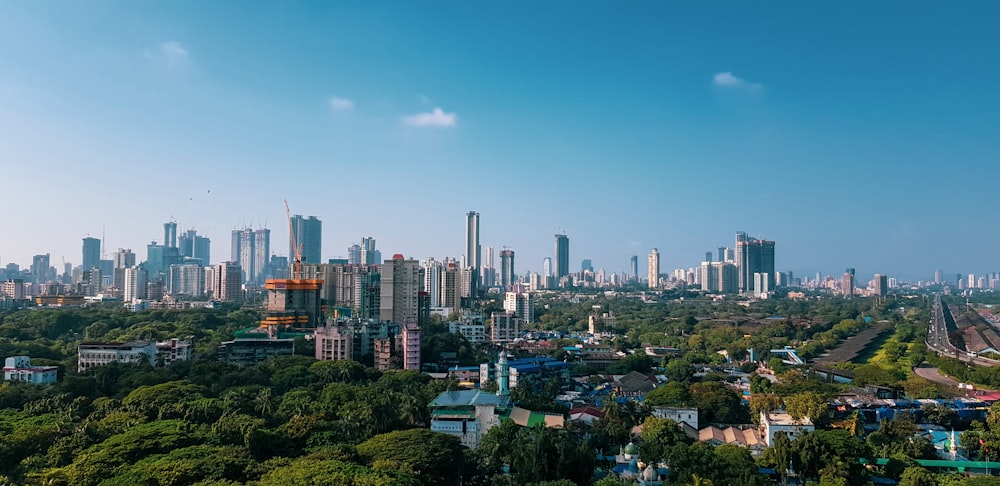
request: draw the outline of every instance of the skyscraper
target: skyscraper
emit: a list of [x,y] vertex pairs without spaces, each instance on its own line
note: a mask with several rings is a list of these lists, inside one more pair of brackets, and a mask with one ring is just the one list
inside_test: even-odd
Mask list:
[[376,265],[382,263],[381,255],[380,251],[376,249],[376,240],[372,237],[363,237],[360,247],[359,259],[361,264],[366,265]]
[[630,257],[630,269],[631,273],[630,274],[632,278],[635,282],[639,282],[638,267],[638,255],[634,255]]
[[720,262],[724,262],[725,260],[725,252],[726,248],[724,247],[718,247],[717,250],[717,261]]
[[563,234],[555,234],[555,246],[554,259],[555,267],[554,271],[557,282],[561,278],[569,275],[569,240],[567,235]]
[[502,288],[507,289],[513,283],[514,275],[514,251],[510,249],[504,248],[500,253],[501,270],[500,277],[500,284]]
[[496,271],[494,261],[494,250],[492,246],[488,246],[484,248],[483,257],[483,266],[481,272],[481,280],[484,287],[490,287],[496,285],[497,278],[496,277]]
[[847,298],[852,298],[854,291],[854,280],[855,276],[852,268],[847,270],[842,276],[841,281],[841,291],[843,295]]
[[114,268],[128,268],[136,265],[136,261],[135,254],[129,249],[118,248],[113,257],[114,264]]
[[200,259],[203,266],[208,266],[211,264],[210,253],[210,239],[206,237],[197,235],[197,231],[192,229],[184,232],[178,237],[178,243],[181,257],[193,258]]
[[885,298],[887,295],[888,283],[888,279],[887,275],[879,274],[874,274],[874,290],[875,296],[879,298],[880,300]]
[[469,211],[466,216],[466,253],[465,253],[467,265],[477,271],[481,268],[481,249],[479,235],[480,235],[479,226],[479,213],[474,211]]
[[293,215],[291,223],[291,230],[293,234],[289,234],[289,257],[293,259],[296,252],[292,241],[297,242],[301,249],[302,263],[321,263],[322,231],[322,222],[314,216],[304,217],[300,215]]
[[177,248],[177,222],[168,222],[164,224],[164,241],[163,245],[168,248]]
[[127,302],[132,302],[137,299],[141,299],[146,298],[148,274],[144,268],[134,266],[124,268],[124,300]]
[[581,272],[585,272],[589,271],[593,273],[594,269],[591,259],[583,259],[581,262]]
[[552,276],[552,261],[551,257],[545,257],[543,260],[543,268],[542,275],[546,277]]
[[31,267],[31,273],[36,283],[44,283],[49,280],[50,254],[41,254],[33,256],[33,259]]
[[101,254],[101,240],[93,237],[83,238],[82,257],[82,266],[84,270],[88,270],[97,266],[100,264]]
[[766,288],[772,291],[775,287],[774,252],[775,242],[751,237],[743,232],[737,232],[736,237],[736,263],[739,273],[738,284],[740,293],[753,294],[764,290],[755,288],[754,279],[754,273],[766,274],[767,283]]
[[214,291],[214,300],[226,302],[242,301],[242,284],[244,280],[242,273],[242,267],[236,262],[222,262],[216,266],[213,274],[214,280],[212,287]]
[[651,289],[657,289],[659,284],[660,264],[660,255],[657,248],[653,248],[648,255],[648,276],[647,274],[648,286]]
[[241,266],[244,282],[255,285],[262,285],[265,278],[270,256],[270,230],[265,228],[254,230],[250,228],[245,228],[241,230],[234,230],[232,234],[233,240],[233,261]]
[[934,277],[934,283],[937,284],[941,284],[943,281],[943,272],[940,268],[935,270]]
[[702,261],[706,262],[712,262],[713,253],[710,251],[709,251],[705,253],[705,260]]

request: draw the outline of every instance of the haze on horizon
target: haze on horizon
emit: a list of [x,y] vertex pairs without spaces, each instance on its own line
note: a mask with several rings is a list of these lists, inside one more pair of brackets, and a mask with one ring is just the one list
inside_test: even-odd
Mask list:
[[991,188],[1000,177],[1000,101],[995,46],[1000,45],[996,2],[842,2],[825,6],[791,1],[700,4],[538,2],[471,3],[413,2],[282,4],[39,1],[0,3],[0,164],[7,202],[0,262],[29,265],[35,253],[80,264],[81,237],[106,235],[106,251],[128,246],[144,260],[146,243],[162,240],[162,223],[172,219],[213,239],[213,260],[228,259],[230,229],[247,225],[271,227],[273,252],[287,254],[284,197],[294,212],[323,220],[323,259],[339,256],[363,236],[374,236],[383,255],[462,256],[465,211],[480,212],[482,246],[515,248],[517,274],[540,270],[558,227],[569,235],[571,270],[587,257],[609,273],[628,269],[628,257],[659,248],[663,270],[696,265],[710,249],[732,245],[736,230],[777,241],[776,266],[803,276],[858,268],[859,283],[877,272],[905,279],[930,279],[936,267],[951,274],[999,271],[1000,211]]

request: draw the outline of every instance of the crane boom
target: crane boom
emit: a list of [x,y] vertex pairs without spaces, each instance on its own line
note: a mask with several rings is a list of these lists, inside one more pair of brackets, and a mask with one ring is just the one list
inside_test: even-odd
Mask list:
[[301,248],[298,244],[294,229],[291,212],[286,198],[284,202],[288,222],[294,260],[293,267],[293,279],[301,279],[301,267],[302,263],[301,258]]

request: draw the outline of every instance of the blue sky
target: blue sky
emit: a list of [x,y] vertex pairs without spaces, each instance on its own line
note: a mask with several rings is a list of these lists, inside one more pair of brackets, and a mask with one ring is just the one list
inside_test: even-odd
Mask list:
[[384,254],[400,253],[418,258],[462,255],[465,211],[480,211],[482,244],[515,248],[517,273],[540,269],[558,227],[570,236],[572,269],[585,257],[609,272],[627,269],[628,257],[658,246],[665,270],[695,265],[708,249],[732,244],[736,230],[777,240],[777,266],[800,274],[839,273],[851,265],[864,277],[881,272],[908,278],[928,278],[936,267],[962,273],[1000,271],[997,195],[1000,104],[996,2],[746,2],[186,2],[0,2],[0,159],[6,199],[0,262],[30,263],[31,254],[48,252],[78,264],[82,237],[106,231],[108,248],[131,247],[144,258],[146,242],[162,239],[162,223],[171,218],[213,238],[213,259],[228,258],[229,229],[246,224],[268,224],[276,253],[286,253],[283,197],[296,213],[318,215],[324,222],[324,258],[342,255],[363,236],[374,236]]

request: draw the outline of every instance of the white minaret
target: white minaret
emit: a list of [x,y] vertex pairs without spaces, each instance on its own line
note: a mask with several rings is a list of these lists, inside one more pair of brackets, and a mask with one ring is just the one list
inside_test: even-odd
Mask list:
[[505,350],[501,352],[497,365],[498,387],[497,394],[499,396],[509,396],[509,367]]

